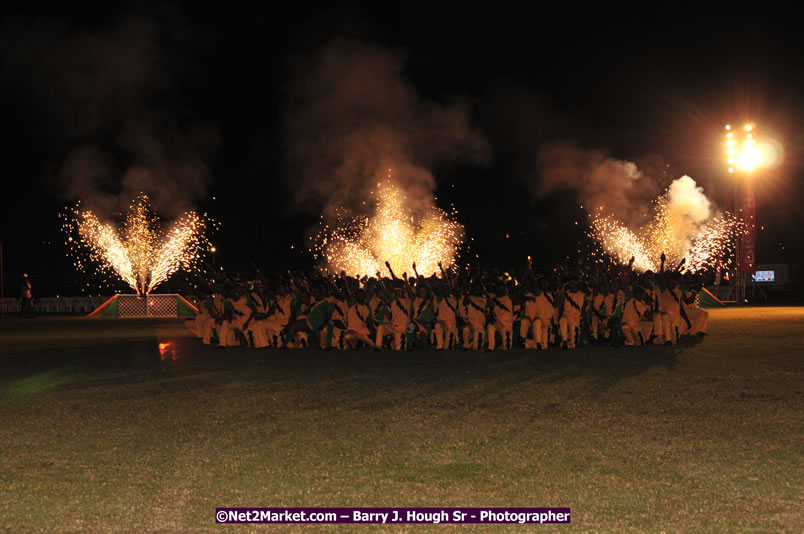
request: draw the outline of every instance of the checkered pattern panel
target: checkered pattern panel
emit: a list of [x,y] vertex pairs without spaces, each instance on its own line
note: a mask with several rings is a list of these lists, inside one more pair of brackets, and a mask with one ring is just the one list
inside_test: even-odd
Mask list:
[[178,317],[177,302],[177,295],[173,294],[157,294],[144,296],[134,295],[119,295],[118,302],[119,318],[166,317]]

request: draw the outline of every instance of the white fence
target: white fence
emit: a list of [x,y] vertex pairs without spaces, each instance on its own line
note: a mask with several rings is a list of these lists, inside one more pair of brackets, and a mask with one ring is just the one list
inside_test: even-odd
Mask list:
[[[51,297],[33,298],[34,313],[39,314],[65,314],[76,313],[87,314],[91,312],[108,300],[111,296],[97,296],[93,297]],[[0,300],[0,312],[9,315],[14,314],[18,314],[21,306],[20,298],[8,297]]]

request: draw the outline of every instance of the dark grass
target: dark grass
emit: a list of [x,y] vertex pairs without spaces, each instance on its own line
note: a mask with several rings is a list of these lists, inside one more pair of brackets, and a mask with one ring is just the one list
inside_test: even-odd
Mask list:
[[[804,449],[804,308],[752,308],[714,311],[709,336],[672,347],[495,352],[352,352],[217,350],[186,336],[181,322],[65,319],[0,320],[0,529],[11,531],[263,531],[265,526],[221,526],[214,523],[215,506],[570,506],[574,524],[558,530],[699,532],[704,531],[801,531],[804,527],[802,492]],[[402,526],[395,530],[530,531],[533,526],[481,526]],[[373,527],[291,526],[280,530],[365,531]],[[176,346],[176,361],[159,359],[159,342]]]

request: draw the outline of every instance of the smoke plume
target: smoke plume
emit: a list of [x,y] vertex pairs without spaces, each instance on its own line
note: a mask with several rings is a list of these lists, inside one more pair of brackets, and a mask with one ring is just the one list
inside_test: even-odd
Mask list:
[[75,29],[53,21],[6,24],[3,61],[6,72],[13,72],[20,91],[29,92],[37,107],[34,118],[61,155],[47,177],[66,201],[79,200],[102,215],[110,215],[125,208],[141,191],[149,195],[154,206],[170,218],[193,206],[198,199],[206,195],[212,179],[208,162],[220,143],[216,129],[208,123],[188,121],[177,112],[185,108],[180,95],[178,77],[194,67],[191,53],[201,42],[177,13],[169,13],[170,20],[162,26],[156,19],[133,16],[124,17],[101,29]]
[[502,81],[491,88],[484,108],[483,121],[494,141],[495,155],[501,155],[514,174],[536,199],[542,200],[562,191],[571,192],[590,214],[613,216],[626,223],[632,228],[637,228],[650,218],[651,204],[669,184],[668,168],[663,158],[656,154],[647,154],[632,161],[612,157],[607,149],[590,147],[611,147],[610,133],[603,130],[586,111],[570,111],[556,98],[512,82]]
[[456,162],[483,163],[489,158],[489,148],[485,138],[470,122],[467,106],[463,103],[440,104],[421,97],[405,79],[403,72],[406,57],[404,52],[352,40],[336,39],[310,56],[299,58],[294,62],[290,84],[287,88],[287,110],[284,120],[284,136],[287,159],[285,168],[288,188],[297,209],[310,213],[324,212],[331,217],[339,206],[355,212],[364,212],[369,193],[382,180],[390,179],[405,192],[408,201],[414,210],[422,210],[433,205],[433,193],[436,186],[432,168]]
[[685,175],[671,183],[667,193],[667,212],[668,222],[683,242],[685,252],[690,246],[691,238],[699,232],[700,228],[710,217],[710,202],[704,194],[703,188],[699,187],[691,177]]
[[546,196],[559,190],[572,190],[577,194],[579,201],[589,213],[612,215],[624,221],[630,227],[639,227],[650,215],[651,202],[662,192],[665,167],[661,158],[655,155],[643,157],[639,163],[611,158],[604,151],[583,149],[566,142],[544,144],[538,151],[539,174],[527,182],[536,196]]

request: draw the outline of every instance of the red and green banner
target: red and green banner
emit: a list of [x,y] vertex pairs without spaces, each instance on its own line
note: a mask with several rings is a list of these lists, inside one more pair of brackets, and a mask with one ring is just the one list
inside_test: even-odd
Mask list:
[[199,312],[198,308],[191,303],[180,295],[177,295],[178,299],[177,304],[177,315],[180,317],[193,317]]
[[95,310],[86,317],[95,318],[118,318],[118,296],[116,295],[109,299]]
[[706,308],[725,307],[725,303],[718,299],[715,295],[705,288],[702,288],[699,294],[699,307]]

